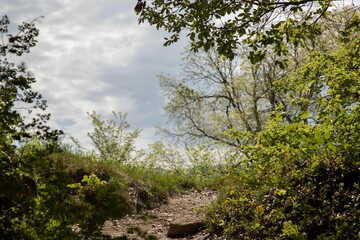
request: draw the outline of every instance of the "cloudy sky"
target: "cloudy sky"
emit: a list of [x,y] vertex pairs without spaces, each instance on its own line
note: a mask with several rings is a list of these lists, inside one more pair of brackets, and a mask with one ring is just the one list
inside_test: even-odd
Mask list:
[[142,135],[136,144],[143,149],[154,140],[155,126],[165,124],[167,120],[162,109],[163,103],[156,75],[160,73],[173,74],[178,74],[180,70],[181,56],[185,42],[181,42],[169,47],[163,47],[163,37],[167,34],[145,24],[138,25],[136,16],[133,10],[137,0],[28,0],[2,0],[0,4],[0,15],[7,14],[14,27],[23,21],[30,21],[39,16],[45,16],[36,24],[40,31],[37,46],[32,49],[31,53],[22,58],[37,80],[35,89],[39,91],[48,102],[48,110],[52,115],[51,126],[62,129],[67,137],[72,136],[77,138],[85,147],[90,147],[90,141],[86,135],[92,128],[87,112],[95,111],[106,118],[111,117],[111,111],[128,113],[128,119],[133,128],[143,128]]

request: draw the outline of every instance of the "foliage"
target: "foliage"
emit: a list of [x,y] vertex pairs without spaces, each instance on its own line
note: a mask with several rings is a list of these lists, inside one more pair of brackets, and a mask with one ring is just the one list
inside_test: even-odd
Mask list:
[[88,114],[93,125],[94,129],[92,133],[88,133],[88,135],[91,139],[95,147],[100,154],[100,161],[107,161],[122,162],[131,161],[133,152],[135,148],[134,143],[135,139],[139,136],[141,130],[137,129],[133,131],[130,131],[130,125],[127,121],[127,114],[117,113],[113,112],[114,117],[115,119],[106,120],[102,120],[100,115],[95,112]]
[[177,173],[181,172],[183,168],[186,168],[189,164],[185,158],[183,148],[181,144],[175,143],[165,143],[161,141],[157,141],[149,145],[149,149],[145,155],[143,159],[144,163],[146,163],[152,167],[157,167],[168,170],[174,171]]
[[[308,59],[309,54],[315,51],[320,51],[324,53],[329,53],[340,47],[335,40],[336,36],[343,32],[347,23],[356,12],[351,9],[341,9],[330,13],[328,18],[320,19],[318,23],[323,35],[317,37],[312,40],[304,40],[304,46],[290,48],[287,55],[282,57],[277,56],[269,47],[267,56],[259,63],[253,64],[244,57],[249,54],[250,49],[246,46],[237,50],[237,55],[232,61],[218,54],[215,49],[211,49],[207,52],[201,51],[195,53],[185,50],[182,72],[179,77],[160,75],[159,79],[166,104],[164,108],[169,119],[173,124],[173,128],[167,129],[162,129],[162,133],[180,139],[195,143],[206,141],[217,144],[238,148],[251,141],[254,135],[264,129],[271,113],[281,106],[285,112],[283,120],[287,122],[297,122],[301,114],[308,111],[309,119],[314,116],[319,109],[316,100],[317,95],[322,92],[325,85],[323,78],[294,80],[294,75]],[[283,58],[287,58],[287,65],[285,69],[275,63]],[[352,33],[353,37],[359,33]]]
[[[125,214],[131,212],[133,208],[127,196],[126,179],[119,172],[112,170],[110,166],[100,164],[91,156],[75,154],[65,149],[53,146],[37,141],[32,141],[17,151],[21,154],[21,167],[31,173],[20,178],[13,176],[11,185],[5,183],[5,187],[13,187],[19,191],[3,196],[1,203],[2,210],[5,214],[1,220],[2,229],[1,235],[8,239],[90,239],[109,239],[101,234],[101,228],[106,220],[120,218]],[[2,185],[1,190],[9,191]]]
[[[0,52],[0,124],[1,144],[10,143],[15,140],[20,140],[25,137],[29,137],[33,134],[53,139],[58,137],[61,131],[50,131],[49,127],[45,125],[47,120],[49,120],[50,114],[43,114],[40,112],[46,110],[46,102],[39,93],[32,90],[32,85],[36,79],[27,71],[24,62],[16,66],[15,63],[9,62],[7,56],[13,54],[20,56],[30,51],[30,48],[36,45],[38,33],[34,21],[30,23],[25,22],[19,26],[19,31],[16,35],[8,34],[8,29],[10,22],[6,15],[0,19],[0,35],[1,37]],[[29,118],[31,113],[35,110],[39,110],[31,121],[25,121],[25,117]]]
[[[221,159],[219,153],[215,151],[214,147],[208,146],[204,144],[200,144],[195,146],[185,146],[185,156],[189,164],[188,168],[184,169],[184,173],[188,178],[193,179],[196,188],[200,190],[204,188],[211,188],[217,190],[219,186],[223,179],[223,173],[227,171],[227,163],[225,159]],[[225,153],[228,154],[229,152]]]
[[[150,149],[144,156],[141,164],[148,172],[151,168],[160,173],[164,171],[169,179],[165,181],[172,184],[170,186],[174,187],[180,190],[184,189],[195,188],[199,190],[206,188],[217,189],[219,186],[223,178],[223,172],[225,172],[227,167],[227,159],[221,156],[221,154],[212,147],[205,144],[193,145],[187,145],[183,146],[178,143],[170,143],[166,144],[159,141],[149,145]],[[224,151],[223,155],[230,155],[230,151]],[[153,182],[157,182],[157,180],[152,180]]]
[[239,73],[238,65],[240,61],[238,58],[232,61],[223,58],[213,51],[207,52],[202,52],[195,54],[190,52],[186,52],[182,74],[180,78],[170,77],[161,75],[159,78],[166,104],[164,108],[169,118],[174,123],[175,131],[167,130],[170,135],[185,138],[189,141],[198,142],[202,140],[226,144],[232,146],[236,146],[240,143],[235,140],[227,137],[226,131],[230,128],[234,128],[252,131],[261,128],[261,122],[257,127],[253,113],[260,114],[256,110],[252,111],[253,100],[257,101],[252,96],[254,91],[256,97],[261,92],[253,88],[252,83],[247,84]]
[[[344,34],[339,36],[339,48],[330,53],[315,52],[309,56],[309,62],[296,72],[291,80],[297,83],[294,92],[310,90],[301,84],[310,81],[317,82],[323,78],[321,89],[315,100],[318,105],[318,110],[310,122],[308,110],[301,111],[299,119],[290,123],[282,122],[286,111],[282,108],[278,109],[269,122],[266,129],[257,135],[255,144],[248,145],[245,150],[248,158],[241,166],[229,174],[227,186],[217,205],[209,213],[209,225],[216,231],[222,232],[230,239],[354,239],[358,237],[360,226],[358,220],[360,216],[360,207],[358,203],[360,196],[359,186],[360,166],[359,109],[360,78],[359,37],[351,34],[358,30],[358,24],[349,24]],[[350,23],[360,23],[356,15]],[[299,105],[303,104],[300,98]]]
[[[63,215],[58,216],[54,215],[54,208],[47,208],[47,204],[51,203],[48,193],[48,186],[42,182],[39,174],[34,168],[41,162],[43,155],[37,152],[32,155],[23,155],[18,150],[18,146],[28,139],[36,136],[47,140],[49,148],[52,149],[61,134],[59,130],[50,130],[46,123],[50,115],[42,113],[46,110],[46,101],[42,100],[41,94],[32,90],[32,85],[36,80],[26,69],[25,64],[17,65],[7,60],[10,54],[20,56],[29,52],[31,47],[35,46],[38,33],[34,21],[30,23],[22,23],[19,27],[19,31],[16,35],[8,34],[8,30],[10,22],[6,15],[0,19],[0,33],[1,37],[0,52],[0,156],[1,163],[0,178],[0,207],[1,215],[0,222],[1,236],[10,239],[37,239],[41,236],[64,236],[63,234],[68,232],[69,228],[64,227],[62,221]],[[44,165],[48,161],[44,160]]]
[[206,51],[215,48],[218,53],[231,59],[235,57],[237,48],[241,45],[248,45],[251,50],[249,57],[253,64],[262,60],[266,54],[267,47],[273,46],[277,55],[282,56],[288,54],[288,44],[296,46],[303,44],[305,40],[312,39],[316,36],[321,34],[318,24],[318,20],[327,16],[328,10],[335,5],[334,1],[328,0],[312,1],[314,0],[295,1],[291,0],[285,1],[267,1],[257,0],[241,1],[237,0],[215,1],[190,0],[182,1],[171,0],[171,1],[156,0],[142,10],[139,19],[139,23],[147,22],[159,29],[163,29],[170,33],[170,37],[165,39],[165,46],[169,45],[177,41],[185,30],[187,34],[186,37],[190,39],[191,43],[191,50],[197,52],[200,48]]

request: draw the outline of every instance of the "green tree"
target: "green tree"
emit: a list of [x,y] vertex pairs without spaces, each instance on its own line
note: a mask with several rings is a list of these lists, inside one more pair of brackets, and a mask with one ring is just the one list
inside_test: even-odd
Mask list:
[[[43,158],[35,153],[33,156],[24,157],[18,147],[31,138],[37,138],[48,142],[50,146],[56,143],[61,134],[61,131],[51,129],[45,124],[51,115],[44,113],[47,107],[46,102],[38,92],[32,90],[32,84],[37,80],[27,71],[24,63],[17,65],[8,60],[8,55],[14,55],[21,56],[26,53],[29,53],[30,49],[36,45],[38,33],[38,29],[35,26],[35,21],[28,23],[21,23],[18,34],[9,34],[8,30],[10,22],[6,15],[0,19],[0,36],[1,40],[0,45],[0,161],[1,165],[0,176],[0,205],[1,217],[0,222],[1,236],[10,239],[27,239],[36,238],[36,232],[32,227],[44,220],[47,211],[43,209],[44,195],[39,193],[46,187],[39,180],[39,176],[35,169],[38,162]],[[28,158],[29,162],[26,162],[24,158]],[[47,231],[46,226],[42,230]]]
[[340,9],[329,14],[329,18],[319,20],[319,26],[323,35],[315,37],[314,41],[304,40],[304,45],[289,49],[287,56],[287,68],[283,68],[275,63],[281,58],[269,49],[268,53],[261,62],[253,64],[245,58],[249,53],[249,48],[245,47],[239,49],[237,55],[231,60],[225,58],[217,53],[215,49],[211,49],[207,52],[200,50],[196,53],[186,50],[181,75],[177,77],[159,75],[160,84],[166,104],[164,108],[169,118],[174,124],[174,128],[162,130],[169,135],[195,142],[196,141],[210,140],[214,143],[218,143],[238,147],[244,144],[260,131],[264,130],[270,114],[280,107],[286,112],[283,116],[285,122],[296,122],[299,118],[305,121],[315,122],[314,117],[319,109],[316,98],[327,87],[323,77],[315,81],[311,79],[294,81],[294,76],[304,63],[308,61],[308,55],[315,51],[320,51],[329,53],[340,47],[335,38],[345,29],[346,24],[356,12],[352,9]]
[[[352,35],[358,32],[359,19],[357,14],[345,30],[337,39],[339,46],[330,53],[317,51],[308,56],[308,62],[303,63],[290,80],[295,82],[295,88],[289,91],[290,96],[304,90],[300,83],[322,79],[321,83],[324,88],[314,99],[319,107],[312,124],[299,118],[292,122],[283,122],[285,111],[279,108],[273,115],[266,128],[256,136],[256,143],[245,146],[247,161],[235,169],[228,181],[225,193],[219,201],[219,205],[210,213],[213,228],[223,233],[230,239],[347,239],[355,239],[359,237],[360,225],[357,219],[360,217],[360,206],[358,202],[360,195],[359,181],[360,131],[360,107],[360,80],[359,35]],[[301,115],[308,115],[310,110],[304,110]],[[302,106],[302,100],[297,103]]]
[[[24,63],[17,65],[15,63],[9,62],[7,56],[12,54],[19,56],[29,52],[31,47],[35,46],[37,42],[36,38],[39,32],[35,25],[35,20],[30,23],[24,23],[19,26],[19,32],[16,34],[8,34],[8,28],[10,21],[6,15],[0,19],[0,39],[1,37],[0,51],[0,127],[1,135],[7,137],[2,137],[1,140],[11,144],[13,140],[18,140],[35,135],[41,136],[47,138],[56,138],[60,131],[50,131],[49,127],[46,125],[46,121],[49,120],[50,114],[43,114],[47,107],[46,101],[42,99],[41,94],[32,90],[32,84],[36,81],[32,74],[27,71]],[[32,121],[30,116],[33,116]]]
[[174,129],[167,130],[163,130],[171,135],[186,139],[194,142],[203,141],[209,141],[230,146],[238,146],[244,140],[229,136],[228,130],[232,129],[236,129],[244,133],[244,139],[247,132],[251,133],[260,131],[265,123],[267,111],[262,101],[263,94],[261,86],[257,80],[247,76],[248,72],[244,69],[239,67],[241,59],[237,57],[232,60],[220,57],[215,51],[209,50],[209,52],[202,52],[194,53],[186,51],[181,76],[178,78],[162,75],[159,76],[160,84],[166,104],[164,108],[169,118],[174,124]]
[[130,129],[130,125],[127,120],[127,114],[117,113],[113,112],[114,119],[106,120],[102,120],[100,115],[93,112],[88,114],[94,128],[93,132],[89,133],[88,134],[99,154],[102,161],[126,162],[130,162],[134,156],[131,155],[134,153],[135,148],[134,141],[139,135],[142,130],[138,129],[131,131]]
[[169,38],[165,38],[165,46],[175,42],[181,37],[181,33],[185,31],[187,35],[185,36],[191,40],[191,49],[195,51],[202,49],[206,51],[214,47],[220,55],[224,55],[230,58],[234,58],[239,45],[245,45],[249,46],[251,50],[249,56],[253,64],[254,63],[262,60],[266,53],[268,46],[273,46],[277,55],[286,55],[288,51],[288,44],[295,46],[301,45],[305,39],[312,39],[316,36],[321,34],[318,23],[319,19],[326,17],[330,9],[335,6],[336,1],[326,0],[315,1],[311,0],[297,1],[293,0],[283,1],[278,0],[272,1],[253,0],[247,1],[238,0],[212,1],[193,0],[179,1],[173,0],[169,1],[159,0],[154,0],[151,4],[140,10],[139,23],[147,22],[151,25],[155,25],[157,29],[163,29],[171,34]]

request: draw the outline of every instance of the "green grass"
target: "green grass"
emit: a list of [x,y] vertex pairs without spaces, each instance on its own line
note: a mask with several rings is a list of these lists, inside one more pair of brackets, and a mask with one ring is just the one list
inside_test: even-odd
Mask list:
[[[159,203],[166,202],[167,198],[172,195],[193,188],[200,190],[204,188],[216,189],[221,185],[222,177],[220,173],[214,169],[208,169],[207,174],[199,174],[198,169],[182,169],[180,168],[175,171],[162,169],[158,167],[133,162],[129,163],[124,163],[108,161],[103,161],[93,154],[88,153],[74,152],[66,148],[50,155],[53,168],[61,168],[71,176],[76,182],[80,182],[85,175],[95,174],[101,180],[112,183],[120,187],[119,191],[122,191],[124,196],[132,195],[131,191],[135,191],[141,199],[137,199],[137,201],[143,201],[143,207],[150,208],[157,205]],[[135,199],[129,199],[130,202]]]
[[[51,236],[66,239],[73,239],[75,233],[71,228],[75,225],[79,226],[80,231],[78,235],[82,238],[88,238],[97,235],[101,238],[101,228],[106,220],[118,219],[128,213],[139,211],[149,208],[153,208],[168,201],[169,196],[194,188],[200,190],[206,187],[214,188],[214,183],[221,179],[218,174],[206,174],[193,168],[189,169],[178,168],[176,171],[163,169],[155,166],[133,161],[125,163],[110,161],[104,161],[92,153],[72,151],[68,146],[58,146],[37,141],[32,142],[18,148],[17,150],[19,165],[22,169],[19,173],[15,172],[11,173],[14,178],[19,180],[15,183],[25,185],[25,181],[33,183],[33,191],[27,195],[19,187],[13,195],[9,194],[6,196],[14,202],[25,202],[12,212],[7,212],[6,221],[14,221],[6,230],[9,236],[33,236],[33,239],[44,238]],[[5,201],[9,209],[13,206],[11,201]],[[10,186],[11,178],[7,177],[6,186]]]

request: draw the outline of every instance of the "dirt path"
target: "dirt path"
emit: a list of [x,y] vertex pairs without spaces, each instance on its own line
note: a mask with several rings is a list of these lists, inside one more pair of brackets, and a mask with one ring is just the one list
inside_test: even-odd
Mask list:
[[[123,219],[110,222],[106,222],[103,229],[103,233],[114,237],[118,237],[126,235],[129,239],[156,239],[161,240],[172,239],[167,237],[167,233],[170,225],[170,223],[189,223],[199,221],[203,218],[205,210],[205,206],[215,199],[216,196],[214,192],[210,191],[204,191],[200,192],[193,190],[180,195],[174,196],[170,198],[168,203],[160,206],[152,210],[147,210],[140,214],[136,214],[124,217]],[[210,239],[206,230],[203,230],[197,234],[181,238],[176,239],[196,239],[194,240]]]

